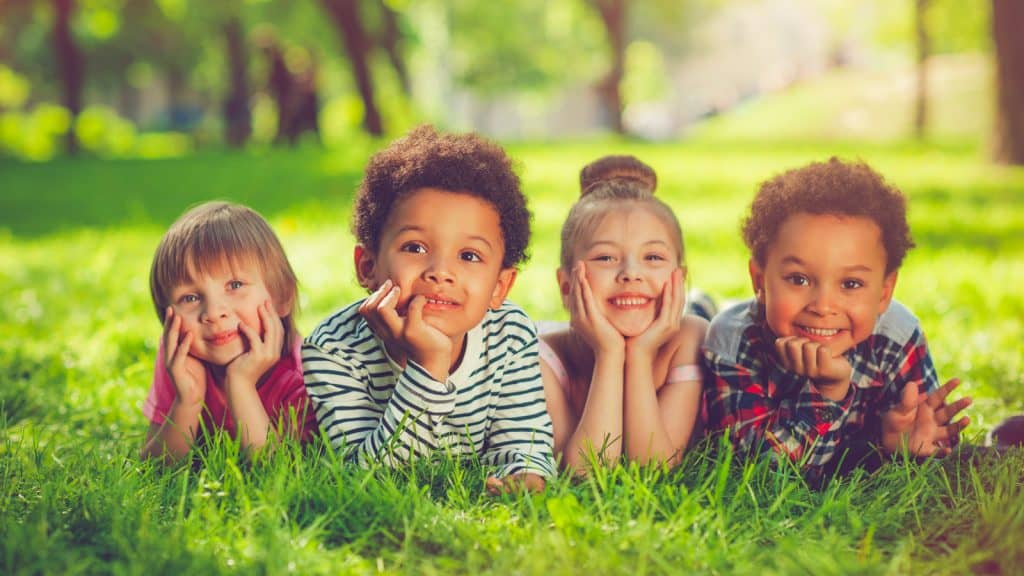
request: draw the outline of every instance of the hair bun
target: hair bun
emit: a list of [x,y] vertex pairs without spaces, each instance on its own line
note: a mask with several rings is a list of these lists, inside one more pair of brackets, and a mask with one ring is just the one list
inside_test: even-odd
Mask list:
[[597,184],[616,180],[635,185],[653,195],[657,186],[657,176],[655,172],[650,166],[631,155],[606,155],[584,166],[580,172],[580,187],[581,197],[590,193]]

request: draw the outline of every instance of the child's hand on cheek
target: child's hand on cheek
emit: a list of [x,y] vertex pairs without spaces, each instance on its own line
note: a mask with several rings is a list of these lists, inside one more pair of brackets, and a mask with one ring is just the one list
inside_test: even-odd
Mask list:
[[776,339],[775,346],[778,358],[784,369],[812,380],[823,396],[835,401],[840,401],[847,396],[852,375],[852,366],[844,356],[834,357],[827,346],[799,337],[789,336]]
[[205,400],[206,378],[204,367],[200,361],[189,354],[194,337],[192,333],[181,334],[181,318],[175,314],[173,308],[169,306],[166,311],[163,335],[163,342],[165,354],[165,367],[175,388],[179,402],[188,405],[201,404]]
[[652,361],[660,348],[679,332],[682,319],[682,310],[685,299],[682,294],[681,286],[682,280],[682,268],[677,268],[663,287],[661,297],[661,306],[657,316],[652,323],[643,333],[628,339],[626,343],[627,349],[630,353],[639,353],[644,355],[644,361]]
[[[440,382],[447,380],[452,354],[452,340],[438,329],[425,321],[423,317],[423,309],[426,303],[426,298],[420,295],[412,297],[407,304],[406,316],[400,316],[397,309],[401,291],[397,285],[387,286],[393,283],[389,280],[360,307],[360,313],[366,319],[372,330],[382,338],[390,351],[402,350],[404,354],[428,371],[434,379]],[[380,298],[376,298],[379,292],[384,292]],[[400,359],[395,360],[404,362],[404,358]]]
[[[284,339],[284,327],[279,317],[269,301],[258,306],[257,313],[262,327],[253,327],[239,321],[238,329],[249,345],[249,350],[234,359],[227,365],[226,384],[239,383],[254,387],[260,378],[280,360]],[[262,337],[259,329],[262,328]]]
[[570,284],[569,299],[570,323],[572,330],[578,333],[589,346],[594,350],[595,354],[613,352],[623,353],[625,349],[625,340],[621,333],[609,322],[598,307],[586,276],[585,264],[581,261],[574,267]]

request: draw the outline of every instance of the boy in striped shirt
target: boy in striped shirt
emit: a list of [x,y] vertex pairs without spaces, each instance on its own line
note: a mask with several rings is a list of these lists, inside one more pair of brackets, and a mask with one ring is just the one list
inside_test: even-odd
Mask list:
[[498,468],[486,481],[492,494],[518,487],[539,490],[553,471],[551,422],[547,413],[539,368],[537,337],[532,323],[519,307],[504,301],[528,246],[530,215],[510,160],[501,148],[475,135],[441,135],[429,127],[419,127],[370,158],[356,201],[352,225],[358,241],[354,254],[357,277],[371,295],[329,316],[309,335],[302,348],[304,378],[322,430],[334,446],[360,462],[379,461],[392,466],[442,450],[455,455],[478,454],[484,463]]

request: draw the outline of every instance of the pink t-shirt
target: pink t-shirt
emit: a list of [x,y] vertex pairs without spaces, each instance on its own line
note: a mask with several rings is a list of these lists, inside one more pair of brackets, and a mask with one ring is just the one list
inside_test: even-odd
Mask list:
[[[272,425],[276,426],[280,418],[291,419],[290,412],[292,408],[302,427],[301,440],[306,441],[317,433],[317,424],[315,412],[309,402],[304,383],[300,353],[301,339],[297,338],[291,354],[280,359],[263,382],[258,385],[257,392]],[[174,385],[165,367],[165,351],[161,342],[155,366],[154,377],[150,392],[143,405],[143,412],[153,424],[162,425],[176,396]],[[229,412],[224,390],[215,384],[211,371],[207,368],[205,403],[203,418],[208,429],[223,428],[233,435],[236,431],[234,422]]]

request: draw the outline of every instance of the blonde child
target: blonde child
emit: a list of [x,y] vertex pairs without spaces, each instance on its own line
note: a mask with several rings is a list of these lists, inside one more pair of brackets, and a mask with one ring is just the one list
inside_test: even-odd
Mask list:
[[561,262],[556,274],[562,298],[571,318],[569,328],[543,334],[541,342],[541,366],[548,408],[554,427],[554,446],[564,468],[584,472],[591,453],[609,462],[624,456],[635,461],[677,463],[694,433],[701,405],[701,373],[697,361],[707,323],[702,319],[684,314],[685,253],[681,229],[671,209],[653,196],[654,172],[640,172],[606,174],[606,179],[592,178],[586,168],[581,174],[582,196],[570,211],[561,233]]
[[940,387],[918,318],[893,298],[899,268],[911,242],[904,196],[867,165],[832,159],[782,173],[760,185],[742,232],[751,253],[749,271],[755,297],[723,311],[713,321],[706,341],[708,428],[725,434],[741,452],[770,451],[797,464],[814,484],[826,480],[839,465],[855,464],[865,456],[864,447],[872,444],[891,454],[905,448],[918,457],[948,453],[968,419],[952,420],[971,401],[967,397],[946,405],[945,398],[960,382],[955,379]]
[[202,439],[200,431],[222,429],[237,436],[244,450],[257,450],[266,444],[275,427],[281,426],[287,435],[308,439],[316,430],[315,417],[306,396],[298,353],[300,341],[294,323],[298,283],[279,241],[263,217],[247,207],[223,202],[208,202],[189,210],[170,227],[157,248],[150,274],[151,296],[164,328],[156,363],[153,384],[142,410],[151,423],[141,453],[144,458],[158,457],[170,461],[180,460]]
[[455,455],[477,454],[497,472],[487,480],[488,491],[498,492],[521,486],[539,490],[553,470],[550,420],[546,411],[537,357],[537,337],[532,323],[520,308],[506,301],[529,240],[529,213],[510,160],[501,148],[475,135],[444,135],[422,126],[370,158],[356,201],[353,226],[358,242],[353,255],[357,278],[371,294],[326,318],[306,340],[302,350],[306,384],[321,427],[333,446],[357,461],[398,465],[442,451]]

